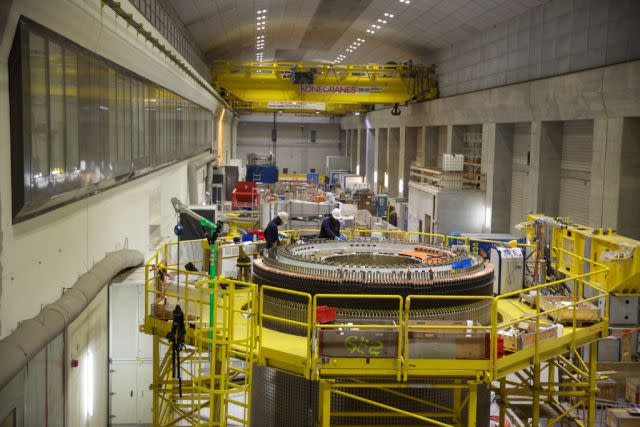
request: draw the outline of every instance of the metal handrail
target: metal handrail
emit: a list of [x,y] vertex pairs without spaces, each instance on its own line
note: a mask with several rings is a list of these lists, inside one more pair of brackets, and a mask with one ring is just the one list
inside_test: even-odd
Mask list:
[[[272,321],[304,328],[307,351],[306,358],[307,376],[312,377],[314,368],[320,367],[317,340],[317,331],[324,329],[352,328],[367,329],[397,330],[398,334],[397,344],[398,376],[407,377],[408,365],[409,355],[409,332],[417,330],[430,330],[435,329],[456,331],[489,331],[490,345],[488,360],[491,366],[489,374],[493,378],[497,370],[495,363],[498,358],[498,347],[499,331],[526,320],[536,321],[534,353],[539,356],[541,320],[547,316],[565,310],[573,308],[572,333],[572,347],[575,347],[575,337],[578,325],[575,308],[581,304],[603,299],[608,308],[608,293],[600,283],[593,283],[587,279],[597,275],[606,274],[609,269],[602,264],[571,253],[560,248],[552,249],[591,263],[598,268],[584,274],[568,274],[565,278],[497,296],[410,295],[404,298],[398,295],[366,295],[356,294],[346,295],[322,294],[312,295],[308,293],[262,285],[257,296],[259,307],[256,326],[258,338],[256,350],[259,355],[264,345],[264,320]],[[160,246],[148,260],[145,271],[145,318],[149,317],[150,299],[155,295],[161,295],[185,301],[185,316],[192,315],[202,321],[207,311],[201,308],[209,304],[208,300],[197,293],[217,293],[221,295],[225,291],[207,288],[211,281],[201,279],[204,273],[181,270],[172,260],[168,260],[169,250],[176,242],[169,242]],[[379,299],[398,300],[398,308],[397,325],[383,325],[367,323],[349,325],[331,324],[318,324],[316,310],[318,306],[318,300],[323,298],[354,299],[374,300]],[[458,300],[491,301],[491,325],[409,325],[412,301],[423,300],[446,300]],[[298,296],[305,300],[307,315],[306,321],[295,320],[264,313],[264,299],[265,291]],[[516,319],[498,321],[498,302],[517,297],[532,291],[536,292],[536,305],[535,312]],[[542,291],[565,283],[573,283],[574,289],[572,300],[560,307],[545,310],[541,308],[540,299]],[[159,266],[164,260],[168,263],[164,266],[168,272],[184,275],[185,281],[184,293],[155,290],[156,278],[152,270],[154,266]],[[211,337],[202,331],[189,331],[191,335],[206,344],[218,344],[217,337]],[[226,278],[220,278],[213,283],[220,284],[238,284],[249,287],[255,285],[251,283],[234,281]],[[588,298],[580,298],[581,292],[577,292],[578,287],[588,287],[597,294]],[[429,233],[413,233],[421,235],[461,239],[467,242],[472,239],[455,236],[447,236]],[[394,230],[354,230],[353,235],[368,231],[398,233]],[[598,321],[606,328],[606,315]],[[288,231],[288,236],[295,237],[296,231]],[[201,322],[198,329],[206,329]],[[401,232],[405,234],[405,238],[412,233]],[[499,245],[505,242],[491,242]]]

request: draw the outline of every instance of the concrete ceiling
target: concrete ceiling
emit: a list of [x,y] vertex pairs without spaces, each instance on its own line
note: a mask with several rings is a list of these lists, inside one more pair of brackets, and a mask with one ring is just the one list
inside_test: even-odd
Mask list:
[[[340,55],[345,55],[343,63],[383,63],[389,61],[404,61],[411,59],[418,62],[427,61],[429,52],[472,37],[480,31],[491,27],[541,4],[547,0],[408,0],[364,0],[169,0],[187,28],[191,32],[208,59],[256,60],[258,52],[256,42],[257,36],[264,35],[263,60],[287,60],[332,62]],[[346,49],[359,38],[366,41],[350,53]],[[267,10],[265,21],[258,20],[258,11]],[[258,30],[256,22],[266,22],[264,30]],[[385,13],[395,16],[390,19]],[[379,30],[371,25],[380,25]],[[374,30],[374,35],[365,30]],[[377,20],[387,20],[385,24]]]

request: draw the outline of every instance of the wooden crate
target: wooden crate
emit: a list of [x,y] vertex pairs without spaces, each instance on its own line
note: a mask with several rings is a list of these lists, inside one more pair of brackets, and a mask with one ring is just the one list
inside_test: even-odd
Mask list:
[[625,400],[630,403],[636,404],[640,404],[640,377],[629,377],[626,379],[625,394]]
[[[515,335],[509,335],[499,332],[503,339],[504,345],[504,351],[514,352],[522,350],[535,345],[536,336],[535,331],[535,322],[520,322],[515,329],[519,332]],[[539,343],[552,339],[557,338],[558,334],[558,328],[553,325],[541,325],[541,328],[539,332]]]
[[640,427],[640,416],[630,414],[628,409],[616,409],[612,408],[606,410],[606,421],[607,427]]

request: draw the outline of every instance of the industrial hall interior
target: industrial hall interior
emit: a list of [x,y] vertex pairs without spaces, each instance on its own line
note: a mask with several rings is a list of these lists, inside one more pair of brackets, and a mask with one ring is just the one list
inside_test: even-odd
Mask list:
[[0,0],[0,427],[640,427],[640,0]]

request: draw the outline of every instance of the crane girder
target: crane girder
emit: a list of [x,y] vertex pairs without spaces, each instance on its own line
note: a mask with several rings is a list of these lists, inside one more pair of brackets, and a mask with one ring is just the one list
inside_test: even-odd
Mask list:
[[436,81],[433,73],[434,67],[430,65],[396,64],[335,64],[288,62],[262,62],[252,63],[216,62],[212,69],[213,81],[219,92],[231,94],[245,104],[242,108],[256,110],[297,110],[322,111],[333,114],[338,114],[342,111],[367,111],[370,105],[403,103],[412,100],[434,99],[437,95]]

